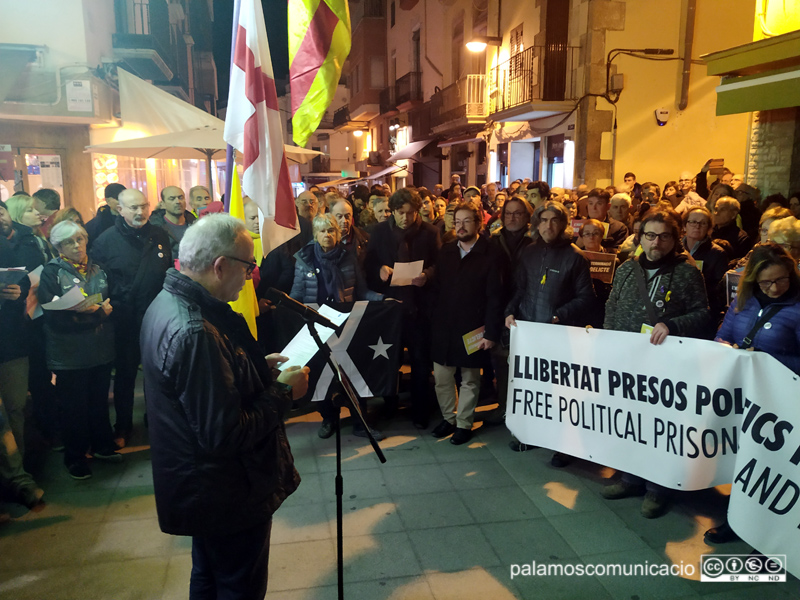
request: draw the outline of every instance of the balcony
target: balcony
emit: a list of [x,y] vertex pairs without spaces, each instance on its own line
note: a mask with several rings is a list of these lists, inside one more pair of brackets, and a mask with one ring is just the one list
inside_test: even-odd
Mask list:
[[411,142],[432,138],[431,119],[431,102],[426,102],[421,106],[408,112],[408,123],[411,129]]
[[423,101],[421,79],[421,72],[414,72],[412,71],[396,80],[396,97],[397,107],[400,112],[405,112],[420,105]]
[[[345,105],[334,112],[332,122],[333,129],[336,131],[352,131],[358,129],[363,130],[369,126],[369,121],[362,121],[352,120],[349,105]],[[322,123],[319,128],[322,129]]]
[[380,105],[380,114],[383,115],[392,116],[397,114],[396,90],[396,86],[392,85],[381,91],[379,103]]
[[484,124],[487,113],[486,75],[470,74],[433,95],[430,102],[430,122],[433,132],[438,133],[474,124]]
[[530,120],[556,114],[570,109],[578,96],[575,70],[578,64],[580,47],[565,47],[549,48],[534,45],[492,69],[488,78],[488,114],[493,115],[501,113],[500,118],[493,117],[495,121],[512,120]]

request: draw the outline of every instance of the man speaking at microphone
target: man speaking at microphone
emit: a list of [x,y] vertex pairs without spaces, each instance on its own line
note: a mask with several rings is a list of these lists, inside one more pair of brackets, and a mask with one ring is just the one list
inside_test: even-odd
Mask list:
[[308,387],[308,368],[287,368],[274,380],[272,367],[287,359],[278,355],[263,356],[243,317],[233,312],[227,303],[235,299],[255,267],[252,241],[241,221],[224,214],[206,216],[186,232],[180,244],[181,271],[168,270],[162,291],[151,304],[142,322],[141,341],[157,512],[161,529],[167,534],[192,536],[192,568],[189,598],[261,599],[265,597],[272,515],[300,483],[282,421],[294,398],[303,397]]

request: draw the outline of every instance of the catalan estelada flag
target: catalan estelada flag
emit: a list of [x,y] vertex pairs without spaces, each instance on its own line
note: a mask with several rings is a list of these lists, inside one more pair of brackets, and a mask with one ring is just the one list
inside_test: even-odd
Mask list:
[[293,138],[296,144],[303,148],[320,123],[335,94],[344,62],[351,49],[351,26],[347,0],[288,0],[288,23],[290,79]]

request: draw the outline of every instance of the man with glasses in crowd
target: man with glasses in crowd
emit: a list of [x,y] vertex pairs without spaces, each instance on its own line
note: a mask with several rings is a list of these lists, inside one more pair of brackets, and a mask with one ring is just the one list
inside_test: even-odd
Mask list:
[[150,206],[146,197],[137,189],[126,189],[119,193],[117,210],[120,216],[112,227],[103,232],[93,244],[90,254],[93,261],[103,266],[108,277],[110,301],[113,307],[112,318],[115,329],[115,352],[114,401],[116,414],[115,441],[121,447],[129,443],[133,428],[132,418],[135,382],[140,362],[139,334],[143,316],[149,305],[161,289],[166,272],[173,264],[170,239],[165,231],[149,223]]
[[[708,331],[709,313],[704,282],[700,271],[688,262],[688,257],[680,249],[680,227],[677,215],[671,211],[652,211],[643,221],[641,227],[641,245],[643,253],[620,266],[615,275],[610,296],[606,304],[604,329],[648,334],[651,344],[660,345],[670,335],[685,337],[701,337]],[[605,487],[601,493],[606,499],[617,499],[645,495],[640,514],[647,518],[657,518],[666,512],[670,496],[670,490],[632,474],[624,473],[620,481]]]
[[298,195],[295,201],[297,212],[299,216],[312,221],[319,211],[319,201],[316,195],[310,191],[304,191]]

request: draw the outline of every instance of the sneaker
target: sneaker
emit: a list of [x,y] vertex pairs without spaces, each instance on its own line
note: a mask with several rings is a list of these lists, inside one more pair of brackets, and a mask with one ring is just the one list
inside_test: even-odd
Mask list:
[[659,495],[653,492],[647,492],[644,498],[641,508],[641,513],[643,517],[650,519],[657,518],[663,515],[667,512],[668,504],[667,498],[662,495]]
[[640,496],[644,495],[646,491],[644,485],[627,483],[623,481],[616,482],[618,483],[605,486],[601,491],[602,496],[607,499],[619,499],[636,496]]
[[444,419],[440,424],[435,427],[432,432],[431,435],[436,438],[442,438],[452,434],[457,430],[456,425],[451,423]]
[[456,428],[455,431],[450,439],[450,443],[456,445],[460,445],[466,443],[470,441],[472,437],[472,430],[464,428]]
[[323,439],[327,439],[331,437],[334,433],[333,423],[324,419],[317,433],[319,437]]
[[91,455],[93,458],[109,462],[119,463],[124,460],[123,456],[114,449],[107,449],[94,452]]
[[[359,424],[357,428],[354,424],[352,434],[357,437],[364,438],[368,438],[366,430]],[[370,431],[373,437],[377,441],[381,441],[387,438],[383,433],[376,429],[370,427]]]
[[550,462],[552,467],[561,468],[565,467],[571,463],[572,457],[556,451],[552,457]]
[[66,466],[68,472],[71,477],[76,480],[84,480],[88,479],[92,477],[92,473],[90,468],[88,464],[84,461],[80,461]]
[[508,444],[508,446],[512,451],[517,452],[523,452],[537,448],[536,446],[530,445],[523,443],[516,439],[512,439]]

